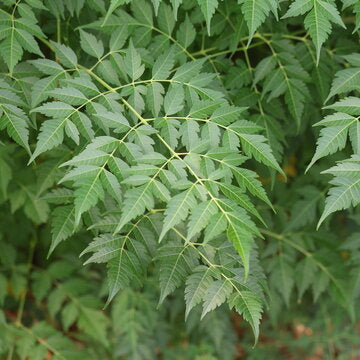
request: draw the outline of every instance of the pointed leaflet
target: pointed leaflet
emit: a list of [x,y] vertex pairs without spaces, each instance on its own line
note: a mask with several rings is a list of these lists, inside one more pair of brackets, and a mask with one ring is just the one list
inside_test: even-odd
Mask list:
[[128,37],[128,29],[127,25],[124,24],[117,27],[117,28],[112,34],[110,38],[110,42],[109,46],[111,51],[122,49],[122,48],[126,41]]
[[305,102],[305,98],[304,94],[307,90],[305,84],[301,81],[297,79],[288,79],[287,83],[287,89],[285,93],[285,101],[289,108],[290,113],[294,118],[296,122],[297,130],[301,129],[300,128],[301,122],[301,118],[304,110]]
[[204,298],[203,310],[201,317],[202,319],[208,312],[213,310],[220,305],[225,302],[232,292],[233,288],[230,282],[225,279],[215,280],[207,292]]
[[360,115],[360,98],[354,97],[355,96],[350,96],[338,101],[335,103],[331,105],[326,106],[325,109],[333,109],[337,111],[343,112],[347,114],[354,115]]
[[149,182],[142,186],[132,189],[128,190],[125,194],[125,199],[122,206],[122,216],[119,223],[116,228],[115,233],[119,232],[123,227],[127,223],[131,220],[140,215],[144,213],[145,209],[151,210],[154,206],[154,201],[153,196],[150,190]]
[[180,25],[176,34],[176,37],[180,45],[182,45],[185,49],[191,45],[195,39],[196,35],[196,32],[194,27],[192,23],[189,18],[188,14],[186,14],[184,23],[183,21]]
[[275,169],[285,177],[287,177],[283,171],[280,167],[273,155],[272,151],[269,145],[265,142],[266,138],[262,135],[244,134],[238,134],[240,138],[243,150],[245,154],[249,156],[253,156],[256,160]]
[[60,165],[60,167],[69,166],[73,166],[90,165],[99,166],[103,165],[106,160],[109,156],[106,152],[88,147],[83,151],[79,154],[75,156],[70,160],[67,161]]
[[145,66],[141,64],[141,58],[139,54],[134,47],[132,42],[130,39],[129,47],[126,53],[126,55],[124,61],[125,69],[127,73],[133,81],[137,80],[143,73],[145,70]]
[[[7,188],[11,179],[12,179],[12,171],[9,165],[0,157],[0,175],[1,173],[0,180],[0,194],[2,199],[7,199]],[[12,206],[12,210],[10,211],[14,212],[13,209],[13,204]],[[24,193],[20,192],[19,191],[19,195]],[[22,199],[24,197],[21,195],[20,195]]]
[[254,73],[254,79],[253,84],[255,85],[264,78],[275,69],[276,65],[276,57],[272,56],[268,56],[261,60],[256,67]]
[[[73,199],[73,191],[65,188],[56,188],[51,191],[43,196],[42,195],[42,199],[46,200],[48,203],[57,204],[65,204],[70,203]],[[43,192],[39,191],[38,193],[40,194]]]
[[127,238],[123,236],[114,236],[107,234],[102,234],[95,238],[89,245],[80,255],[81,256],[87,253],[92,252],[92,256],[85,261],[84,265],[91,263],[98,263],[107,262],[111,259],[116,257],[120,255],[123,247]]
[[75,229],[75,211],[74,206],[71,205],[67,206],[56,207],[52,213],[52,220],[51,227],[52,239],[50,248],[48,254],[48,258],[54,250],[58,245],[61,242],[65,240],[72,235]]
[[213,277],[217,277],[217,274],[214,268],[201,265],[194,270],[194,273],[189,276],[186,281],[185,294],[186,309],[185,314],[186,319],[192,308],[201,302],[208,291],[213,282]]
[[351,176],[346,176],[336,177],[329,183],[335,186],[330,189],[325,203],[325,208],[321,217],[318,223],[317,228],[321,227],[320,226],[327,216],[336,211],[345,209],[351,206],[356,206],[360,201],[360,178],[357,174],[357,176],[349,175]]
[[269,4],[267,0],[244,0],[242,4],[241,9],[248,27],[249,33],[249,37],[248,44],[249,44],[258,27],[264,22],[270,11]]
[[229,300],[230,307],[235,309],[245,320],[249,322],[253,330],[255,338],[255,343],[257,342],[259,334],[259,326],[261,317],[262,309],[262,305],[261,301],[259,297],[256,293],[246,290],[242,291],[238,291],[233,294],[232,295]]
[[150,110],[151,110],[154,117],[157,117],[161,109],[161,107],[163,103],[163,99],[164,89],[161,83],[157,82],[152,82],[148,85],[147,89],[146,98],[147,104]]
[[108,276],[109,294],[106,305],[108,305],[118,292],[125,287],[129,285],[129,283],[135,279],[139,279],[140,275],[141,264],[137,256],[131,252],[127,250],[122,246],[120,249],[119,254],[108,262],[108,270],[107,274]]
[[311,166],[319,159],[327,155],[332,154],[339,150],[342,150],[345,146],[349,127],[357,121],[357,118],[349,116],[343,120],[343,125],[331,126],[321,129],[320,136],[317,141],[317,146],[316,151],[311,161],[306,170],[307,172]]
[[18,41],[23,48],[32,53],[38,55],[42,57],[44,57],[44,56],[40,49],[38,44],[32,35],[30,34],[26,31],[22,29],[18,28],[15,28],[16,32],[15,34]]
[[172,79],[175,81],[184,83],[192,80],[197,76],[198,76],[203,65],[206,59],[202,58],[204,59],[193,60],[195,61],[188,62],[180,66],[176,71]]
[[28,62],[35,66],[36,68],[42,72],[47,75],[55,75],[63,71],[63,68],[57,62],[47,59],[38,59],[34,60],[29,60]]
[[19,62],[23,54],[23,52],[22,48],[17,40],[15,36],[15,30],[13,27],[9,35],[6,36],[5,40],[1,43],[0,48],[0,52],[3,59],[7,66],[8,66],[10,73],[12,73],[16,64]]
[[242,189],[245,188],[252,194],[256,196],[262,200],[272,208],[272,205],[260,181],[257,179],[258,175],[254,171],[229,165],[229,167],[233,172],[236,179],[239,185]]
[[28,143],[29,132],[28,127],[27,118],[21,109],[9,104],[0,104],[0,129],[6,128],[8,133],[10,137],[23,147],[30,153],[30,149]]
[[130,0],[111,0],[110,5],[107,12],[103,22],[102,25],[103,26],[104,26],[108,19],[111,14],[120,6],[124,4],[126,4],[130,2]]
[[186,246],[176,241],[171,241],[159,249],[157,257],[160,262],[160,288],[161,292],[159,302],[162,303],[166,297],[176,289],[187,277],[190,272],[198,265],[197,254],[196,250],[192,247]]
[[104,48],[103,44],[100,39],[99,41],[93,34],[87,33],[83,30],[80,30],[80,44],[82,49],[88,54],[99,59],[101,58],[104,52]]
[[232,242],[235,248],[239,254],[243,262],[244,269],[245,273],[245,280],[249,273],[249,266],[250,256],[251,244],[253,240],[250,234],[242,228],[232,223],[229,223],[227,231],[227,235],[228,239]]
[[183,1],[184,0],[171,0],[172,8],[173,6],[173,11],[175,19],[177,19],[177,15],[178,9],[180,5]]
[[195,207],[192,211],[190,217],[189,215],[188,227],[187,240],[189,241],[194,235],[198,233],[207,226],[211,217],[217,212],[218,208],[213,200],[209,200],[201,203]]
[[64,130],[65,122],[61,119],[54,119],[52,120],[48,120],[42,123],[38,137],[38,141],[35,150],[30,159],[28,163],[30,163],[42,153],[53,148],[54,147],[59,145],[63,142],[64,134]]
[[70,105],[62,102],[56,101],[52,102],[48,102],[39,107],[35,108],[36,109],[31,110],[31,113],[36,112],[40,113],[49,117],[57,118],[58,117],[65,117],[72,113],[75,109]]
[[109,346],[109,343],[106,330],[107,330],[107,325],[109,321],[103,312],[84,306],[80,306],[79,317],[77,323],[79,329],[90,336],[95,340],[107,347]]
[[160,5],[159,10],[157,14],[157,22],[159,29],[163,31],[166,34],[171,35],[176,24],[174,14],[171,7],[164,2],[162,0]]
[[31,97],[31,103],[32,107],[33,107],[37,106],[40,102],[48,98],[49,96],[48,91],[53,90],[55,89],[60,79],[65,77],[66,73],[65,70],[61,70],[63,71],[57,73],[57,74],[46,77],[39,80],[35,82],[32,88]]
[[101,170],[102,169],[98,166],[88,165],[83,165],[69,171],[58,183],[62,183],[66,181],[74,181],[78,180],[79,181],[78,186],[80,186],[82,178],[83,179],[93,178],[99,175],[99,170]]
[[120,204],[121,204],[122,200],[121,194],[121,190],[119,182],[115,175],[108,171],[108,170],[104,169],[101,174],[101,176],[100,176],[103,188],[106,189],[109,194]]
[[300,200],[294,203],[291,212],[291,217],[284,229],[284,232],[288,232],[291,230],[295,230],[300,228],[312,222],[315,217],[316,217],[316,213],[318,202],[323,195],[319,190],[312,186],[308,186],[303,188],[303,192],[306,198],[305,200]]
[[227,221],[226,217],[224,213],[217,213],[211,217],[209,224],[206,228],[204,234],[204,243],[208,242],[221,234],[223,234],[226,229],[227,225]]
[[331,22],[332,22],[346,28],[335,6],[330,2],[319,0],[295,0],[290,6],[287,12],[282,18],[301,15],[309,11],[305,18],[304,23],[306,30],[308,30],[311,37],[314,43],[316,50],[317,64],[319,61],[321,47],[328,37],[331,30]]
[[306,12],[310,11],[313,5],[313,0],[294,0],[290,5],[288,10],[284,16],[283,15],[282,19],[284,18],[296,16],[305,14]]
[[86,177],[78,181],[74,186],[80,186],[74,191],[75,199],[75,225],[78,225],[80,223],[81,215],[92,207],[96,205],[99,199],[102,200],[104,199],[104,192],[100,178],[101,173],[103,168],[99,168],[94,176]]
[[77,57],[74,51],[70,48],[62,44],[57,43],[53,41],[50,42],[55,49],[56,56],[60,59],[60,61],[65,67],[70,68],[76,68],[77,66]]
[[47,93],[56,99],[71,105],[76,105],[74,106],[83,105],[86,101],[87,103],[87,99],[86,97],[82,92],[75,88],[71,87],[64,87],[62,88],[57,88],[53,90],[48,91]]
[[170,49],[165,52],[157,58],[152,69],[152,78],[156,80],[159,79],[164,80],[168,78],[174,65],[175,55],[175,49],[176,48],[172,47]]
[[312,257],[305,257],[298,265],[296,269],[296,273],[298,274],[297,288],[298,287],[299,294],[298,299],[302,299],[303,295],[305,292],[310,286],[317,274],[316,273],[317,267]]
[[164,108],[166,116],[172,115],[182,110],[184,106],[183,101],[184,103],[184,90],[182,85],[180,84],[172,84],[170,88],[166,94],[164,101]]
[[214,14],[216,9],[218,6],[218,0],[197,0],[199,7],[200,5],[201,10],[203,13],[206,21],[207,27],[208,35],[210,35],[210,23],[211,19]]
[[334,176],[352,177],[357,178],[360,174],[360,165],[358,157],[358,155],[353,155],[351,159],[348,159],[338,163],[337,165],[332,167],[329,169],[322,172],[322,174],[331,174]]
[[331,30],[331,25],[330,20],[335,23],[339,24],[345,28],[345,26],[342,21],[336,8],[331,4],[324,1],[318,0],[313,0],[313,9],[309,12],[305,18],[304,23],[306,30],[308,30],[311,37],[314,43],[316,49],[317,63],[319,62],[321,46],[325,42],[328,37]]
[[358,120],[356,123],[352,125],[349,129],[349,136],[352,146],[354,154],[360,154],[360,124]]
[[255,216],[265,225],[264,221],[255,207],[247,196],[237,187],[233,185],[217,182],[217,184],[225,196],[230,199],[235,200],[238,205],[246,210]]
[[181,125],[179,131],[181,135],[182,141],[188,151],[192,150],[194,148],[198,145],[199,141],[198,133],[200,129],[199,124],[197,121],[193,120],[187,120]]
[[194,184],[190,188],[174,196],[169,202],[165,211],[164,215],[165,215],[163,227],[158,241],[161,241],[167,232],[173,227],[181,222],[187,218],[189,211],[195,207],[197,203],[194,194]]
[[335,75],[335,77],[332,83],[331,89],[329,94],[325,102],[327,102],[332,96],[343,93],[351,91],[358,88],[360,80],[360,68],[349,68],[351,69],[346,69],[338,71]]
[[277,262],[275,267],[271,275],[273,281],[275,286],[284,299],[286,305],[289,307],[290,302],[290,298],[292,291],[292,289],[295,283],[294,278],[294,270],[292,264],[284,253],[280,253],[277,257]]

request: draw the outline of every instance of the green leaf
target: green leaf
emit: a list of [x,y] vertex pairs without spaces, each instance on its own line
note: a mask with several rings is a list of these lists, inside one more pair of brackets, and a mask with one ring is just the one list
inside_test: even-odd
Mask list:
[[249,37],[248,44],[250,43],[253,36],[260,25],[264,22],[270,11],[269,5],[268,1],[264,0],[244,0],[241,9],[245,19],[249,32]]
[[245,188],[252,194],[256,196],[272,207],[272,205],[266,194],[266,193],[261,183],[257,178],[257,174],[251,170],[230,166],[235,176],[238,183],[241,188]]
[[[75,88],[69,87],[66,87],[62,88],[57,88],[53,90],[48,91],[48,94],[64,103],[71,105],[82,105],[87,102],[87,98],[85,96],[82,92]],[[60,116],[57,113],[56,116]]]
[[30,154],[30,149],[28,143],[29,134],[27,118],[23,112],[18,108],[12,105],[8,104],[0,104],[0,115],[2,111],[2,116],[0,116],[0,129],[6,128],[9,135],[12,138],[20,145],[26,149]]
[[287,258],[285,254],[281,254],[277,257],[276,266],[271,275],[275,286],[278,290],[284,299],[287,306],[290,307],[290,300],[291,292],[295,282],[294,279],[294,270]]
[[31,112],[37,112],[46,115],[46,116],[55,118],[60,117],[66,117],[74,111],[74,108],[70,105],[66,103],[55,101],[54,102],[50,102],[46,103],[43,105],[32,110]]
[[325,109],[331,109],[348,114],[353,115],[360,115],[360,99],[356,97],[349,96],[331,105],[326,106]]
[[132,42],[130,39],[129,47],[126,53],[126,55],[124,61],[125,69],[127,73],[133,81],[137,80],[143,73],[145,69],[144,65],[141,64],[141,58],[139,54],[134,47]]
[[171,294],[187,277],[187,276],[198,264],[196,251],[192,248],[188,246],[184,246],[177,242],[172,241],[160,248],[157,257],[160,262],[160,288],[161,292],[159,301],[160,305],[170,293]]
[[54,250],[59,244],[61,242],[65,240],[70,237],[73,233],[75,229],[75,208],[71,205],[66,206],[56,207],[52,213],[52,239],[50,248],[48,254],[48,258]]
[[120,254],[112,259],[108,263],[108,276],[109,294],[108,299],[106,305],[108,305],[118,292],[125,287],[129,285],[130,281],[139,276],[140,263],[138,258],[131,252],[126,250],[121,246]]
[[194,208],[191,213],[189,217],[188,228],[187,239],[190,240],[194,235],[198,233],[208,225],[211,217],[217,213],[217,207],[213,200],[209,200],[201,203]]
[[250,252],[251,248],[252,238],[247,231],[244,231],[241,227],[234,224],[230,223],[227,230],[227,237],[232,243],[242,259],[245,272],[245,278],[247,278],[249,271]]
[[102,25],[103,27],[107,21],[112,13],[120,6],[122,5],[131,2],[128,0],[111,0],[111,2],[105,17],[103,22]]
[[15,35],[15,29],[11,29],[10,33],[0,45],[0,53],[10,72],[11,74],[13,71],[15,66],[20,60],[22,58],[23,52],[22,48],[17,39]]
[[320,137],[318,138],[316,151],[311,161],[306,170],[307,172],[311,166],[319,159],[327,155],[332,154],[339,150],[342,150],[345,146],[349,127],[357,121],[357,119],[353,117],[349,117],[344,119],[345,124],[333,126],[323,128],[320,133]]
[[64,130],[65,122],[61,119],[54,119],[52,120],[48,120],[44,122],[41,127],[39,132],[37,145],[29,161],[30,164],[33,161],[42,153],[55,147],[59,145],[63,142],[64,134]]
[[154,200],[148,184],[132,189],[128,190],[125,194],[125,199],[122,206],[122,216],[118,225],[116,228],[115,233],[119,232],[127,222],[144,213],[145,209],[151,210],[154,206]]
[[70,68],[76,68],[78,63],[76,55],[72,49],[62,44],[59,44],[53,41],[50,42],[55,49],[56,56],[60,59],[60,61],[65,67]]
[[182,110],[184,105],[183,103],[184,99],[184,93],[183,86],[179,84],[172,84],[164,99],[164,108],[166,116],[168,116],[176,113]]
[[83,178],[79,184],[80,186],[74,191],[75,199],[74,203],[75,205],[75,225],[78,225],[82,214],[97,204],[98,200],[103,200],[104,196],[104,192],[100,178],[100,174],[103,172],[101,167],[95,174],[95,175],[88,178]]
[[176,37],[178,41],[181,46],[186,49],[187,48],[192,44],[195,39],[196,33],[195,29],[189,18],[187,14],[186,13],[185,20],[185,21],[181,23],[176,34]]
[[165,214],[164,222],[160,236],[158,241],[161,241],[167,232],[173,227],[181,222],[187,218],[189,211],[193,209],[196,205],[196,200],[194,194],[194,188],[193,186],[188,189],[174,196],[169,202],[165,211],[164,216]]
[[204,239],[204,243],[208,242],[225,231],[227,226],[227,222],[225,214],[221,213],[217,213],[211,217],[208,225],[205,230]]
[[225,302],[232,292],[233,288],[230,282],[226,280],[220,279],[222,280],[217,280],[213,282],[213,283],[208,290],[204,298],[203,310],[201,317],[202,318],[209,312],[213,310],[220,305]]
[[251,202],[249,198],[237,187],[230,184],[223,184],[219,182],[217,182],[218,185],[221,190],[226,197],[235,201],[238,205],[257,217],[264,225],[264,221],[262,218],[259,213]]
[[79,310],[78,327],[84,332],[90,336],[96,341],[101,342],[99,343],[103,344],[106,348],[109,344],[107,337],[107,333],[108,319],[103,312],[93,309],[86,307],[81,307]]
[[21,46],[28,51],[37,55],[44,57],[44,56],[37,43],[33,36],[26,31],[19,28],[16,28],[16,30],[15,34],[18,41]]
[[189,276],[186,281],[185,294],[186,309],[185,314],[185,318],[187,318],[191,310],[198,304],[202,302],[209,289],[213,283],[213,277],[217,277],[217,273],[213,268],[200,265],[194,271],[194,273]]
[[157,82],[152,82],[147,86],[147,91],[146,98],[149,109],[151,109],[152,113],[155,117],[157,117],[161,109],[163,102],[163,95],[165,90],[164,89],[161,83]]
[[330,183],[334,186],[329,191],[325,204],[325,208],[320,219],[318,223],[317,228],[319,228],[323,221],[332,213],[336,211],[345,209],[351,206],[356,206],[360,201],[360,178],[354,174],[344,177],[340,176],[335,177]]
[[164,80],[168,78],[174,65],[175,57],[175,52],[174,47],[171,47],[170,49],[157,58],[153,66],[152,71],[152,78],[156,80],[160,79]]
[[328,37],[331,30],[331,25],[330,20],[334,22],[338,22],[339,15],[335,7],[330,4],[320,0],[313,0],[313,9],[309,12],[305,18],[304,23],[306,30],[308,30],[311,37],[314,43],[316,49],[317,63],[319,62],[320,54],[321,47]]
[[125,43],[128,37],[128,27],[125,25],[121,25],[111,34],[110,41],[110,51],[115,51],[123,48],[123,46]]
[[104,53],[104,47],[102,41],[97,39],[93,34],[87,33],[83,30],[80,30],[80,44],[82,49],[88,54],[99,59],[101,58]]
[[280,167],[272,153],[270,146],[266,142],[266,138],[261,135],[238,134],[240,138],[243,150],[246,155],[252,156],[258,161],[275,169],[284,176],[286,175]]
[[230,297],[229,301],[230,307],[235,309],[245,320],[249,322],[253,330],[255,338],[255,343],[256,345],[259,335],[259,326],[262,314],[262,304],[260,300],[258,295],[253,292],[246,290],[236,292]]
[[197,0],[199,7],[200,5],[201,10],[203,13],[206,21],[208,34],[210,35],[210,23],[211,19],[213,16],[217,7],[218,7],[218,1],[216,0]]
[[358,88],[358,86],[360,79],[360,68],[349,68],[351,69],[346,69],[338,71],[335,75],[330,92],[326,100],[326,102],[333,96],[351,91]]

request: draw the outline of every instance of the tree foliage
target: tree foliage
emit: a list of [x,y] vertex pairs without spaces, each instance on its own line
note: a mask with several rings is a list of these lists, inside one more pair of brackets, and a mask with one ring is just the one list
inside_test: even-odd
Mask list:
[[[343,324],[358,318],[359,275],[357,229],[360,222],[356,206],[360,201],[360,102],[359,97],[360,59],[357,35],[360,9],[356,1],[313,0],[286,2],[271,0],[113,0],[109,1],[29,0],[4,0],[0,6],[0,206],[2,213],[0,247],[0,300],[5,304],[0,314],[0,354],[19,359],[76,359],[103,358],[154,359],[161,353],[164,359],[175,359],[181,352],[180,320],[191,345],[186,356],[192,359],[235,359],[235,337],[228,315],[230,308],[247,322],[257,343],[264,312],[274,324],[281,314],[303,301],[305,315],[311,306],[342,309],[349,313]],[[174,346],[172,355],[166,344]]]

